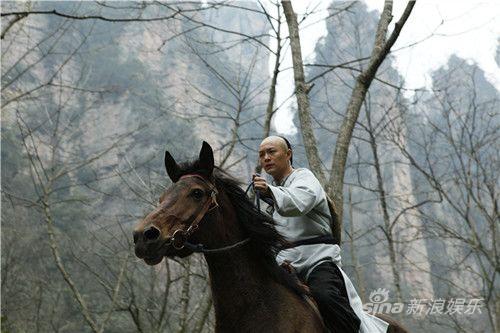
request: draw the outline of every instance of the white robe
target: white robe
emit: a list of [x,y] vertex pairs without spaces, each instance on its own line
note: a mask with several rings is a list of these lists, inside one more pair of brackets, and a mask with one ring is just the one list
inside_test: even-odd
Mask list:
[[[274,202],[274,210],[273,217],[277,224],[276,228],[288,241],[295,241],[325,235],[331,235],[330,222],[325,215],[330,216],[326,195],[320,183],[310,170],[304,168],[295,169],[281,184],[269,185]],[[312,245],[304,245],[280,251],[276,259],[280,265],[285,260],[289,261],[298,272],[307,279],[312,270],[321,263],[327,260],[331,260],[339,267],[344,279],[350,304],[361,322],[359,333],[386,333],[389,324],[374,316],[367,313],[363,310],[362,303],[352,283],[345,273],[341,268],[340,246],[329,244],[314,244]]]

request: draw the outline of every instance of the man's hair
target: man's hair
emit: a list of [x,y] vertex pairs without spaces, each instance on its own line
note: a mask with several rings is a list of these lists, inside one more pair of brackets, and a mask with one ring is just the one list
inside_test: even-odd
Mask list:
[[291,153],[290,164],[293,165],[293,152],[290,142],[283,136],[278,135],[278,137],[282,138],[285,142],[287,146],[287,148],[291,150]]

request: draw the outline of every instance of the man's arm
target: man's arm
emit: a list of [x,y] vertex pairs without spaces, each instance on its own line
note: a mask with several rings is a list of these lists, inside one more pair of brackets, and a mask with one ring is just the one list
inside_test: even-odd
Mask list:
[[262,177],[254,177],[255,184],[255,188],[273,197],[274,202],[274,207],[279,214],[286,217],[297,216],[301,216],[306,214],[314,208],[322,199],[322,189],[319,182],[310,171],[306,170],[295,171],[300,172],[289,187],[268,185]]

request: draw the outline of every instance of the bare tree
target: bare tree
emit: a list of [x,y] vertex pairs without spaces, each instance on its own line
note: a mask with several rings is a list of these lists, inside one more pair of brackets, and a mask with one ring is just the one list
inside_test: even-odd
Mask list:
[[[498,330],[499,324],[498,278],[500,274],[498,220],[498,151],[493,144],[499,140],[499,123],[493,110],[498,108],[498,93],[491,90],[476,67],[453,58],[449,65],[450,71],[441,71],[439,77],[436,73],[434,85],[440,89],[429,96],[420,105],[411,133],[408,136],[408,143],[401,139],[400,127],[396,126],[391,128],[392,140],[400,149],[418,179],[426,184],[430,192],[427,196],[437,203],[419,208],[418,214],[428,222],[424,224],[426,236],[446,248],[447,256],[433,258],[446,273],[435,277],[448,288],[450,296],[455,297],[466,295],[473,299],[484,299],[487,320],[483,321],[484,325],[467,328],[472,331]],[[468,324],[460,318],[450,318],[457,330]]]
[[[29,15],[3,32],[2,65],[2,127],[2,141],[8,137],[9,147],[3,144],[2,153],[16,151],[18,155],[12,162],[11,177],[20,180],[13,182],[2,179],[2,202],[10,202],[12,213],[2,213],[2,226],[7,234],[2,233],[2,248],[11,242],[17,242],[9,253],[2,251],[2,292],[17,283],[10,277],[17,271],[22,282],[9,293],[3,293],[2,314],[6,316],[6,326],[20,331],[77,330],[85,326],[94,332],[103,332],[115,325],[121,316],[124,325],[131,322],[142,332],[161,332],[176,325],[179,316],[168,314],[180,295],[168,298],[168,291],[187,270],[181,265],[174,265],[172,276],[160,290],[151,289],[145,294],[143,288],[148,282],[154,287],[163,281],[163,271],[146,270],[131,257],[130,230],[126,230],[116,221],[126,219],[134,221],[141,217],[132,211],[139,205],[155,204],[158,193],[157,177],[145,181],[139,176],[150,157],[146,156],[132,165],[119,167],[127,150],[138,136],[151,131],[150,126],[166,116],[170,110],[165,106],[164,113],[150,118],[143,112],[144,121],[124,126],[105,118],[118,105],[123,109],[127,108],[126,101],[116,99],[117,88],[105,86],[88,88],[92,73],[91,65],[81,59],[89,54],[88,41],[94,34],[95,23],[83,24],[78,19],[43,15]],[[196,319],[199,332],[205,329],[210,317],[210,306],[189,312],[189,319]],[[185,275],[198,281],[192,291],[206,284],[206,274],[200,268]],[[129,203],[130,211],[124,212],[104,203],[110,199]],[[39,258],[43,258],[33,267],[28,267],[17,258]],[[137,176],[141,187],[130,183],[131,176]],[[102,207],[112,210],[100,216],[98,212]],[[6,223],[5,214],[11,214],[12,219]],[[119,190],[117,185],[123,185],[126,190]],[[17,219],[23,220],[22,224],[14,224]],[[26,234],[21,238],[16,229]],[[30,288],[38,292],[26,293]]]
[[[352,132],[367,92],[381,64],[388,54],[398,37],[415,4],[415,1],[409,1],[405,10],[390,36],[387,37],[388,26],[392,19],[392,1],[388,0],[384,3],[384,8],[379,21],[373,49],[367,68],[358,76],[336,141],[334,157],[327,188],[327,192],[334,200],[338,216],[338,221],[342,221],[343,199],[343,183],[348,150],[352,137]],[[316,146],[316,140],[312,129],[309,102],[307,95],[309,89],[304,78],[303,67],[297,21],[290,1],[281,1],[284,6],[290,33],[290,43],[292,47],[292,57],[294,65],[294,71],[297,99],[303,139],[311,169],[323,184],[327,184],[327,179],[324,173]],[[333,231],[336,238],[340,240],[340,224],[337,229]]]

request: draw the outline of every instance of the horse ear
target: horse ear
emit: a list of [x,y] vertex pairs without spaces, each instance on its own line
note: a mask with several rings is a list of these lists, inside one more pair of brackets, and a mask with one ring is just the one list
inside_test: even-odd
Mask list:
[[199,161],[200,169],[206,170],[208,174],[206,175],[210,177],[212,176],[212,174],[214,166],[214,160],[213,151],[211,147],[207,142],[203,141],[202,147],[200,151],[199,157]]
[[167,173],[170,178],[174,183],[178,181],[180,177],[180,168],[172,156],[167,150],[165,153],[165,165]]

